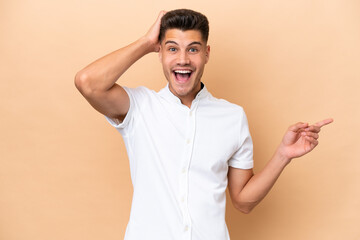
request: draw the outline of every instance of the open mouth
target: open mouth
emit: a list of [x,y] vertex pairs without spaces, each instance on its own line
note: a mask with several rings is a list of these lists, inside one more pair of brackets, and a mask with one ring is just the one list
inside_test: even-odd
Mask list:
[[182,83],[186,82],[190,79],[192,72],[191,70],[174,70],[173,72],[177,81]]

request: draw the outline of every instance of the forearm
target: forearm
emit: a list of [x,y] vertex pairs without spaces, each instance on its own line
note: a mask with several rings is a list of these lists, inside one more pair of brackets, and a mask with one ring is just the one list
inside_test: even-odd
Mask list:
[[304,123],[300,122],[290,126],[288,130],[285,134],[282,141],[273,156],[262,171],[254,175],[250,172],[242,170],[229,169],[229,189],[232,200],[236,208],[245,213],[250,212],[267,194],[271,189],[282,172],[292,159],[300,157],[310,152],[317,146],[320,129],[321,127],[333,122],[333,119],[326,119],[324,120],[309,126],[308,123]]
[[105,91],[109,90],[127,69],[138,60],[146,54],[154,51],[154,44],[152,43],[144,37],[143,37],[138,40],[127,46],[113,52],[97,60],[86,67],[80,71],[76,75],[76,81],[84,87],[92,91]]
[[249,212],[266,196],[273,186],[284,169],[290,161],[290,159],[285,158],[278,149],[273,156],[262,170],[258,173],[252,176],[245,186],[238,194],[236,203],[238,208],[244,210],[244,212]]

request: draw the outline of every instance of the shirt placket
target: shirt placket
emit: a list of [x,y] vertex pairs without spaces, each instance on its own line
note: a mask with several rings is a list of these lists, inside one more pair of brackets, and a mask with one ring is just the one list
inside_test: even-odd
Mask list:
[[188,207],[189,181],[189,174],[191,158],[192,158],[196,124],[195,123],[195,118],[197,106],[197,101],[192,103],[192,107],[187,110],[187,126],[185,142],[185,148],[182,162],[181,166],[180,181],[180,201],[181,209],[183,217],[183,227],[184,239],[190,240],[191,238],[192,225]]

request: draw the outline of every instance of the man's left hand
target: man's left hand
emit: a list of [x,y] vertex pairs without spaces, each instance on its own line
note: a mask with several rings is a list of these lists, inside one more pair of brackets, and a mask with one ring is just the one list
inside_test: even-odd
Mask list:
[[333,122],[333,119],[326,119],[316,123],[312,125],[305,123],[300,122],[289,127],[288,131],[286,132],[280,145],[278,149],[278,153],[282,155],[286,159],[290,161],[291,159],[303,156],[314,149],[318,144],[319,133],[322,127]]

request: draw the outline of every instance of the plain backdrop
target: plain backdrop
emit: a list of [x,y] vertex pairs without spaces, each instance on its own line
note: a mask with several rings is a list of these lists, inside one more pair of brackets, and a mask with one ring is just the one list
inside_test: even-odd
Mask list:
[[[301,121],[312,123],[330,117],[334,118],[334,123],[322,129],[319,146],[307,156],[294,160],[286,169],[270,193],[251,214],[245,215],[235,210],[228,199],[226,218],[232,239],[259,240],[356,240],[360,239],[360,149],[359,144],[360,90],[360,2],[356,0],[327,0],[214,1],[200,0],[167,1],[73,0],[51,1],[39,0],[1,0],[0,5],[0,122],[0,240],[96,240],[101,239],[118,240],[123,238],[130,211],[132,192],[127,155],[120,134],[108,124],[103,116],[92,109],[74,86],[74,77],[77,71],[96,59],[141,37],[155,20],[159,11],[180,8],[190,8],[204,13],[209,18],[211,55],[202,80],[213,95],[243,106],[247,114],[254,143],[255,173],[263,168],[272,155],[289,125]],[[153,53],[139,60],[118,82],[129,87],[143,85],[155,90],[161,89],[166,83],[157,54]]]

